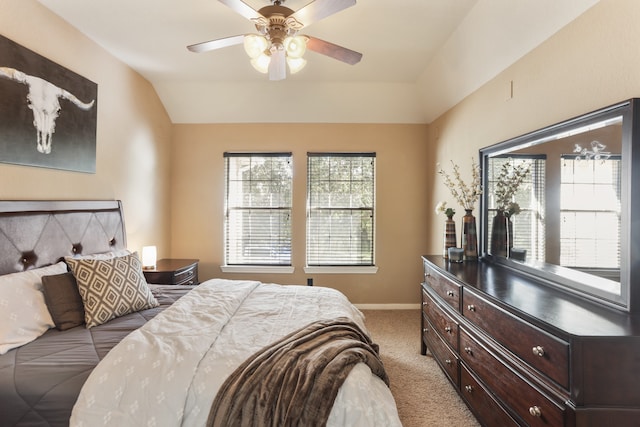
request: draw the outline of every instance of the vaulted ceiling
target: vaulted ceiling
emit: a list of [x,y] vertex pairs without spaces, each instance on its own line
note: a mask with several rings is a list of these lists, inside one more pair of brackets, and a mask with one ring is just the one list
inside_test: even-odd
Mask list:
[[[257,32],[252,23],[218,0],[38,0],[44,5],[151,82],[174,123],[320,122],[343,123],[429,123],[526,54],[595,4],[599,0],[358,0],[357,4],[306,27],[302,32],[363,53],[362,62],[350,65],[314,52],[306,52],[307,67],[282,81],[272,81],[252,68],[242,46],[238,45],[204,53],[188,52],[186,45],[224,37]],[[286,0],[285,6],[297,11],[311,0]],[[255,10],[267,5],[269,0],[243,0]]]

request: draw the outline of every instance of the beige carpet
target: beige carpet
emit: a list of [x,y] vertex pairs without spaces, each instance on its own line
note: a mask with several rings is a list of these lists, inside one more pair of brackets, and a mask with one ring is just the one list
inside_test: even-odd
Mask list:
[[421,356],[420,351],[420,310],[362,310],[366,317],[366,325],[372,335],[373,341],[379,344],[381,356],[390,380],[392,393],[396,401],[400,418],[404,427],[477,427],[478,423],[431,356]]

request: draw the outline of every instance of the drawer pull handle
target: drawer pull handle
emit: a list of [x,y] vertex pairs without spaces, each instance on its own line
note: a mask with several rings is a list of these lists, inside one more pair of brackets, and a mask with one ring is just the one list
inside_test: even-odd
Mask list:
[[541,346],[534,346],[532,350],[534,355],[541,357],[543,357],[545,354],[544,348]]
[[446,292],[447,296],[452,297],[456,296],[455,295],[454,292],[449,290],[449,291]]
[[540,407],[538,406],[533,406],[529,408],[529,412],[532,416],[536,417],[540,417],[542,416],[542,412]]
[[445,365],[446,364],[450,366],[452,363],[452,362],[450,359],[446,359],[445,361]]
[[467,309],[470,311],[474,312],[476,311],[476,307],[472,304],[471,304],[467,306]]
[[423,333],[427,333],[429,331],[428,328],[423,328],[422,332],[423,330]]
[[464,350],[467,354],[472,355],[473,353],[473,351],[471,347],[465,347]]
[[428,302],[424,301],[423,303],[422,301],[422,306],[428,306]]
[[450,326],[448,326],[444,328],[445,332],[450,333],[451,333],[452,329]]
[[467,385],[466,384],[465,389],[468,393],[472,393],[473,391],[473,386],[469,385]]

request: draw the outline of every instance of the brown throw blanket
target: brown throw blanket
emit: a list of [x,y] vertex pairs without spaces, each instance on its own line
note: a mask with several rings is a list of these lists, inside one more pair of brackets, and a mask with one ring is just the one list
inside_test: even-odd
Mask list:
[[346,318],[315,322],[285,337],[278,342],[260,351],[246,361],[225,381],[214,400],[206,426],[222,427],[235,426],[278,426],[325,426],[340,387],[353,367],[358,363],[363,362],[388,385],[388,378],[378,354],[378,346],[354,323]]

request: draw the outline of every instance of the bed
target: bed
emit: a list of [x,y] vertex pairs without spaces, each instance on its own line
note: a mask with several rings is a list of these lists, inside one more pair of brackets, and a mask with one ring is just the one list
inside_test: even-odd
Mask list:
[[206,426],[241,425],[251,419],[251,425],[325,425],[401,426],[377,347],[367,334],[362,314],[339,292],[329,288],[271,284],[252,281],[213,279],[196,286],[166,286],[145,283],[137,255],[127,250],[122,203],[115,201],[0,201],[0,317],[0,383],[0,425],[85,426],[108,425]]

